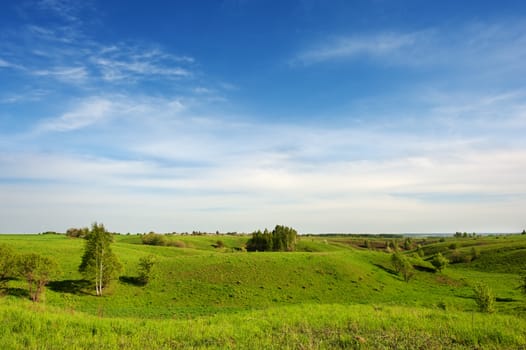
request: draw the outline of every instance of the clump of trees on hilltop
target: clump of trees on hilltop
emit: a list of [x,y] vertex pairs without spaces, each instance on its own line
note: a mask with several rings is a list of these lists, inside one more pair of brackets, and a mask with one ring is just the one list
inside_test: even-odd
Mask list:
[[246,244],[247,251],[294,251],[297,238],[297,231],[292,228],[280,225],[277,225],[271,233],[266,229],[262,232],[259,230],[252,233],[252,237]]

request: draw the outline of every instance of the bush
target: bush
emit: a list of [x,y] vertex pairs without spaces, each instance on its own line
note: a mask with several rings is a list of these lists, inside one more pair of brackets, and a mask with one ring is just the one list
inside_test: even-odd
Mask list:
[[152,255],[148,255],[150,256],[143,257],[139,259],[138,273],[138,277],[137,279],[141,284],[145,285],[149,282],[152,277],[152,269],[156,262],[155,257]]
[[482,283],[477,283],[473,288],[474,294],[474,298],[476,302],[480,312],[484,312],[491,313],[495,312],[495,301],[496,299],[493,292],[487,285]]
[[86,238],[89,232],[89,228],[85,227],[86,228],[69,228],[66,232],[66,236],[72,238]]
[[436,270],[440,272],[441,271],[446,267],[449,262],[450,261],[446,258],[440,253],[439,253],[434,256],[435,257],[431,260],[431,264],[436,268]]
[[421,256],[421,258],[425,256],[425,253],[421,246],[419,245],[417,249],[417,253],[420,258]]
[[480,256],[480,252],[477,248],[473,247],[472,247],[471,251],[471,255],[472,259],[470,260],[474,260],[479,258]]
[[166,246],[167,244],[167,240],[165,236],[161,234],[157,234],[153,232],[151,232],[147,234],[142,236],[141,239],[143,244],[149,245],[162,246]]
[[405,256],[400,253],[394,253],[391,257],[391,261],[395,270],[397,273],[401,273],[405,281],[407,282],[413,277],[414,273],[414,268],[406,256]]
[[449,257],[449,259],[450,263],[454,264],[459,263],[468,263],[472,260],[472,256],[468,254],[462,253],[462,252],[458,250],[454,250]]

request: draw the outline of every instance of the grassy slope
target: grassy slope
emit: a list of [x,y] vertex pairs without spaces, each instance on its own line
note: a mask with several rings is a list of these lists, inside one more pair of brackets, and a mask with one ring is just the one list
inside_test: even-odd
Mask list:
[[14,305],[0,300],[0,322],[5,326],[0,329],[3,349],[17,349],[22,346],[28,349],[96,348],[121,349],[225,348],[256,349],[260,348],[273,349],[295,348],[299,349],[350,348],[373,349],[435,349],[480,348],[489,349],[518,348],[526,344],[526,339],[523,330],[526,326],[526,321],[512,316],[462,313],[452,313],[422,308],[378,307],[367,305],[306,305],[277,307],[256,311],[248,311],[232,315],[222,314],[210,317],[200,317],[187,320],[144,320],[100,318],[76,313],[70,314],[27,303]]
[[[526,246],[526,237],[516,236],[497,239],[493,238],[456,240],[459,250],[467,251],[476,244],[481,253],[480,258],[469,264],[454,264],[440,274],[419,271],[409,284],[389,271],[389,254],[354,248],[349,240],[304,237],[298,247],[306,252],[288,253],[252,253],[234,252],[246,242],[247,237],[218,236],[174,236],[169,239],[182,241],[187,248],[143,246],[138,236],[119,236],[113,246],[124,266],[123,276],[135,276],[138,258],[152,253],[158,258],[157,275],[149,285],[140,287],[122,282],[116,283],[108,297],[98,298],[73,288],[71,283],[82,278],[76,270],[83,250],[83,240],[51,235],[12,236],[2,235],[0,241],[22,252],[30,251],[53,256],[59,261],[63,272],[62,279],[46,291],[45,305],[55,316],[41,313],[29,319],[46,325],[82,323],[79,327],[109,327],[116,322],[123,334],[111,341],[120,342],[128,333],[135,334],[134,321],[105,319],[109,317],[172,319],[176,321],[152,320],[148,327],[157,327],[159,322],[172,330],[175,343],[201,339],[198,335],[179,330],[181,319],[191,318],[197,324],[210,323],[210,328],[201,332],[218,332],[222,329],[230,330],[233,343],[241,347],[243,331],[265,343],[264,334],[268,332],[278,339],[287,321],[278,321],[286,315],[303,314],[304,322],[291,328],[290,332],[307,341],[309,332],[318,334],[315,339],[333,339],[321,344],[361,344],[357,336],[367,338],[369,346],[380,339],[382,326],[368,316],[373,315],[393,324],[385,341],[392,341],[403,323],[418,322],[423,328],[416,329],[420,337],[438,337],[442,343],[473,345],[480,342],[489,346],[503,341],[517,345],[526,343],[517,327],[507,327],[508,323],[522,324],[523,320],[514,316],[523,310],[524,298],[515,287],[521,267],[517,266]],[[471,325],[471,315],[463,312],[475,309],[470,286],[478,280],[488,283],[503,302],[498,303],[499,312],[513,314],[509,316],[490,316],[477,314],[477,318],[492,325],[494,332],[484,338],[477,325]],[[18,323],[16,314],[25,319],[29,316],[27,308],[19,310],[16,305],[27,303],[19,297],[8,296],[2,299],[4,321]],[[437,335],[433,326],[435,315],[441,315],[445,333]],[[249,330],[238,329],[248,320],[260,320],[263,324]],[[341,322],[334,326],[341,334],[324,334],[333,317]],[[432,245],[447,254],[450,240]],[[26,288],[22,281],[10,281],[10,289]],[[328,316],[335,309],[349,319]],[[225,248],[217,249],[213,246],[219,238],[225,243]],[[140,347],[140,341],[131,336],[129,346]],[[218,334],[210,336],[216,346],[222,346]],[[167,342],[172,332],[157,335]],[[14,336],[18,345],[27,340]],[[503,266],[515,266],[510,274]],[[445,315],[439,308],[446,308],[450,313]],[[90,318],[83,313],[105,318]],[[56,310],[68,310],[73,316]],[[461,329],[456,330],[456,323],[462,323]],[[350,322],[356,324],[350,332]],[[166,348],[170,343],[158,343]]]

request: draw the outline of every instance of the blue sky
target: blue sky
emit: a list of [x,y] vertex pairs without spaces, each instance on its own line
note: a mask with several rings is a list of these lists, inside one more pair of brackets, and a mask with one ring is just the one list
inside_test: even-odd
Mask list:
[[68,227],[87,226],[96,220],[119,232],[250,231],[279,224],[291,225],[301,232],[518,232],[525,228],[526,175],[526,5],[521,1],[315,1],[270,1],[256,0],[127,2],[123,1],[28,0],[3,2],[0,17],[0,232],[65,231]]

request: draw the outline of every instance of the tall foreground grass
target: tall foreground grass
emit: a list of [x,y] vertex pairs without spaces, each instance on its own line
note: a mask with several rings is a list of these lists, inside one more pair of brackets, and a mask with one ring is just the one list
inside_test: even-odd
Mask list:
[[341,348],[372,349],[452,349],[460,348],[515,349],[526,346],[526,320],[513,316],[457,312],[451,313],[446,311],[434,309],[363,305],[306,305],[279,307],[256,311],[248,311],[236,314],[222,314],[191,319],[153,320],[101,318],[80,313],[68,313],[44,306],[3,299],[0,302],[0,343],[2,349],[81,349],[86,348],[109,349],[235,348],[240,349],[316,349]]

